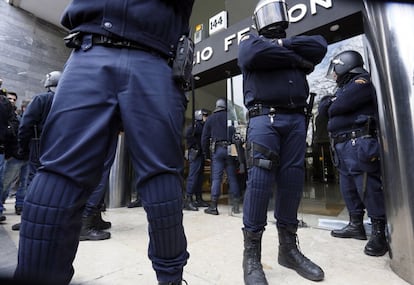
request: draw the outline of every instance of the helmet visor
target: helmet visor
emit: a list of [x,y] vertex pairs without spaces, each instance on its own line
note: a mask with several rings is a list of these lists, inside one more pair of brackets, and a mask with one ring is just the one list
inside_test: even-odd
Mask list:
[[330,66],[329,66],[327,71],[326,78],[331,80],[336,81],[338,75],[335,71],[336,64],[337,65],[344,65],[344,63],[339,59],[341,58],[335,58],[331,60]]
[[283,1],[263,1],[259,3],[254,12],[255,24],[258,31],[260,31],[267,26],[279,23],[284,27],[282,28],[287,28],[289,20],[287,10],[287,4]]

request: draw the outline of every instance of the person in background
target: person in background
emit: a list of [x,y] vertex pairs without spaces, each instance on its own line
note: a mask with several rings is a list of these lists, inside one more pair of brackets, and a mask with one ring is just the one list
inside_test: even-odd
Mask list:
[[313,71],[315,65],[321,62],[327,51],[326,39],[319,35],[286,37],[286,30],[289,25],[287,6],[284,0],[260,0],[255,8],[253,18],[258,35],[254,31],[241,38],[238,57],[238,64],[242,70],[244,102],[249,115],[246,144],[246,157],[248,169],[248,176],[243,208],[243,230],[244,241],[243,268],[245,285],[268,284],[261,263],[261,240],[267,221],[267,209],[275,181],[277,185],[274,214],[279,240],[278,263],[295,271],[304,278],[314,281],[324,280],[324,271],[316,264],[310,260],[299,250],[297,233],[298,223],[297,214],[303,191],[305,174],[306,130],[305,109],[309,92],[309,88],[306,76]]
[[[198,207],[208,207],[209,205],[202,197],[202,189],[205,158],[202,151],[201,138],[204,125],[209,113],[205,110],[200,109],[194,112],[194,118],[195,122],[186,128],[185,132],[186,144],[188,151],[189,171],[186,182],[186,195],[184,203],[184,210],[198,211]],[[194,193],[196,199],[193,200]]]
[[203,129],[201,140],[202,150],[206,158],[211,158],[211,202],[208,208],[204,210],[205,213],[213,215],[219,215],[217,207],[218,202],[221,192],[221,188],[224,171],[225,169],[230,187],[232,210],[233,213],[240,213],[239,207],[240,201],[240,190],[237,177],[236,168],[236,162],[235,158],[229,155],[228,148],[230,145],[235,131],[233,127],[227,127],[227,102],[223,99],[218,99],[216,102],[216,107],[212,114],[207,119]]
[[[15,213],[20,216],[22,209],[22,203],[25,195],[27,176],[27,163],[24,157],[20,156],[18,152],[18,130],[16,129],[9,133],[11,134],[8,137],[7,146],[5,149],[5,161],[2,174],[3,176],[3,181],[2,188],[3,188],[2,201],[3,205],[8,197],[15,196],[16,199],[15,204]],[[6,96],[11,104],[19,123],[21,118],[17,111],[16,102],[18,97],[16,93],[11,91],[7,91]]]
[[30,185],[24,203],[19,240],[18,261],[14,276],[16,280],[38,282],[42,284],[69,285],[74,273],[73,263],[79,243],[83,210],[87,200],[101,179],[108,151],[122,124],[143,205],[147,215],[149,240],[148,253],[159,284],[182,284],[184,267],[189,257],[183,223],[182,172],[184,161],[182,154],[182,130],[187,102],[183,86],[174,80],[172,67],[179,42],[183,35],[189,35],[189,21],[195,0],[88,0],[72,0],[63,13],[61,24],[71,32],[66,38],[66,45],[74,50],[66,63],[41,135],[41,165]]
[[[3,176],[6,159],[6,153],[10,147],[15,147],[9,144],[11,140],[12,142],[17,133],[19,122],[14,109],[12,105],[6,96],[7,90],[3,88],[0,91],[0,198],[2,198],[3,192]],[[4,208],[3,203],[3,198],[0,201],[0,222],[6,221],[6,216],[3,215]],[[0,78],[0,88],[3,81]]]
[[383,256],[388,250],[388,243],[386,237],[386,215],[384,197],[381,176],[380,149],[378,138],[378,108],[375,88],[372,83],[369,72],[363,68],[364,62],[361,54],[353,50],[346,50],[334,56],[328,70],[328,77],[336,81],[338,88],[334,96],[327,96],[322,98],[319,108],[319,113],[327,115],[329,119],[327,128],[330,135],[334,163],[340,174],[340,190],[344,199],[349,215],[349,223],[343,228],[331,231],[332,236],[338,238],[352,238],[366,241],[367,237],[363,223],[365,208],[372,223],[371,236],[364,249],[364,253],[371,256]]
[[[25,112],[22,115],[19,126],[18,139],[18,150],[19,156],[27,160],[27,176],[25,190],[30,184],[40,165],[39,156],[40,158],[40,138],[44,125],[46,119],[51,107],[55,90],[61,76],[61,71],[53,71],[45,75],[44,86],[48,91],[34,96],[30,104],[26,108]],[[19,201],[16,194],[16,206],[19,205],[21,210],[23,210],[23,200]],[[12,230],[20,230],[20,223],[12,225]]]

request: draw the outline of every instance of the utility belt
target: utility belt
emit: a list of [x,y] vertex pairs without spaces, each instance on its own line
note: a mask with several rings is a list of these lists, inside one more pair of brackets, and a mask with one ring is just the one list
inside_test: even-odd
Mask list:
[[5,148],[4,144],[0,144],[0,154],[4,154],[5,150]]
[[352,131],[338,134],[330,134],[330,138],[331,142],[332,145],[336,145],[336,144],[359,138],[363,138],[376,137],[376,132],[375,130],[363,129],[357,129]]
[[287,114],[305,114],[304,108],[303,107],[295,108],[289,108],[274,106],[268,106],[260,104],[255,104],[254,106],[249,108],[248,110],[248,114],[249,118],[252,118],[257,116],[266,115]]
[[216,148],[217,146],[226,147],[230,145],[231,144],[227,141],[223,141],[225,140],[221,141],[215,141],[214,143]]
[[82,48],[84,51],[90,48],[94,45],[100,45],[108,47],[119,48],[126,48],[140,50],[153,54],[162,58],[166,60],[170,66],[173,62],[173,58],[159,52],[151,48],[136,42],[120,38],[112,37],[96,34],[84,34],[80,32],[76,32],[71,34],[64,38],[65,45],[70,48]]

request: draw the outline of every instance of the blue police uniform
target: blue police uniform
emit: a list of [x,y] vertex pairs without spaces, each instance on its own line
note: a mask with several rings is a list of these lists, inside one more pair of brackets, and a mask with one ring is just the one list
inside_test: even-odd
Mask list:
[[210,208],[215,208],[216,215],[218,214],[217,207],[217,202],[221,193],[221,186],[224,170],[226,170],[226,172],[230,188],[229,190],[233,200],[238,201],[240,198],[240,191],[236,173],[236,159],[228,154],[228,146],[230,145],[234,131],[232,128],[227,128],[227,111],[223,108],[217,108],[208,118],[205,123],[203,130],[201,141],[203,152],[207,157],[210,157],[210,142],[212,147],[211,152],[211,197],[212,205],[205,211],[208,212]]
[[190,201],[192,201],[192,195],[196,194],[197,198],[201,202],[200,198],[202,193],[203,174],[204,170],[205,160],[204,155],[202,151],[201,141],[201,137],[204,125],[203,121],[197,120],[194,125],[194,128],[192,125],[188,127],[185,132],[186,142],[188,150],[189,170],[186,182],[186,191],[187,197],[190,197]]
[[33,178],[40,164],[39,160],[40,154],[40,138],[46,118],[50,110],[54,94],[53,90],[48,92],[36,95],[26,109],[22,117],[19,127],[19,132],[18,136],[19,142],[19,154],[29,159],[28,166],[29,170],[28,174],[27,185],[29,185]]
[[[306,131],[304,110],[309,91],[306,75],[313,70],[313,65],[320,63],[326,53],[327,44],[324,38],[320,36],[296,36],[289,38],[271,40],[254,34],[249,34],[241,39],[239,50],[238,63],[243,73],[244,95],[244,103],[249,112],[246,146],[249,154],[247,158],[248,166],[248,178],[243,209],[243,217],[244,229],[248,232],[259,232],[264,230],[266,224],[268,202],[272,194],[272,187],[276,178],[277,188],[274,216],[277,222],[278,229],[290,226],[297,227],[297,213],[304,184],[304,166]],[[303,64],[304,60],[313,64],[308,67]]]
[[384,196],[382,189],[380,161],[380,149],[378,139],[376,134],[378,113],[377,106],[376,93],[368,73],[356,74],[346,83],[338,88],[334,97],[324,97],[319,106],[319,113],[329,116],[328,127],[334,152],[334,163],[340,173],[340,189],[350,215],[363,216],[366,207],[369,218],[385,220]]
[[182,175],[183,163],[181,139],[186,103],[185,95],[172,78],[172,70],[168,60],[174,53],[180,36],[188,32],[193,0],[180,1],[142,0],[73,0],[65,10],[61,23],[72,32],[82,32],[77,36],[80,43],[68,59],[58,85],[51,109],[41,136],[41,166],[31,184],[25,201],[20,234],[18,262],[15,274],[16,279],[40,280],[54,284],[68,284],[74,273],[72,264],[78,247],[82,211],[86,201],[102,175],[108,148],[114,142],[121,120],[124,128],[126,143],[129,147],[132,162],[149,224],[149,244],[148,255],[160,282],[180,282],[185,264],[189,256],[182,220]]

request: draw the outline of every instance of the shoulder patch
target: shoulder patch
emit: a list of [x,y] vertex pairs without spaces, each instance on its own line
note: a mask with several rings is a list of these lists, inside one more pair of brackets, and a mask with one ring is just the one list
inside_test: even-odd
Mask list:
[[243,37],[239,40],[242,41],[249,39],[250,35],[247,34],[243,36],[241,36]]
[[365,84],[369,82],[367,79],[360,77],[359,79],[358,77],[355,81],[356,84]]

